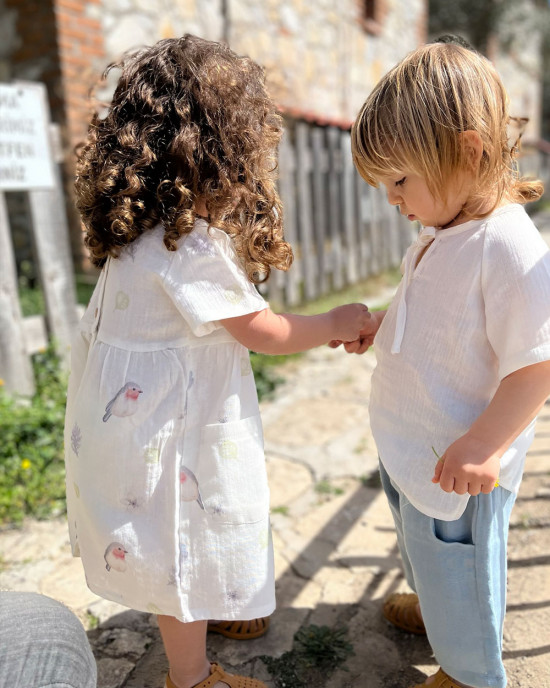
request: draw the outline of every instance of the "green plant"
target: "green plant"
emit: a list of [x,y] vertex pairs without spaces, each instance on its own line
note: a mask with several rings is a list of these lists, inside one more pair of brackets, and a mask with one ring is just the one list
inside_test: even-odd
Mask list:
[[284,382],[284,378],[277,372],[277,367],[289,360],[299,358],[302,354],[297,354],[278,356],[273,356],[262,354],[252,352],[250,356],[251,364],[256,384],[259,399],[271,398],[277,386]]
[[344,491],[342,488],[333,486],[328,480],[322,480],[315,484],[314,489],[318,494],[327,495],[340,495],[344,493]]
[[2,441],[0,445],[0,524],[20,523],[26,515],[42,518],[63,512],[65,508],[65,492],[63,450],[63,434],[66,380],[52,346],[33,357],[33,366],[36,383],[36,392],[31,400],[13,398],[0,388],[0,426],[2,430]]
[[87,627],[87,630],[92,630],[96,629],[99,625],[100,619],[88,609],[85,613],[85,619]]
[[275,681],[276,688],[309,688],[314,685],[324,684],[325,680],[338,668],[344,665],[345,661],[354,653],[353,647],[347,640],[347,628],[332,629],[326,626],[310,625],[301,629],[295,634],[292,650],[285,652],[281,657],[273,658],[265,655],[260,657]]
[[378,468],[369,474],[361,476],[360,479],[361,484],[365,487],[378,489],[381,487],[381,483],[380,474]]
[[281,505],[273,508],[271,510],[272,513],[278,513],[288,517],[289,514],[289,507],[285,505]]

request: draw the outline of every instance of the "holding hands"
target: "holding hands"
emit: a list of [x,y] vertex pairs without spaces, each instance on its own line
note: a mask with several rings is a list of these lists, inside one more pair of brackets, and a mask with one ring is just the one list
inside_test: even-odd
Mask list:
[[369,311],[367,306],[361,303],[353,303],[337,307],[329,311],[328,315],[332,317],[333,334],[337,337],[328,343],[337,341],[346,344],[354,343],[359,340],[365,330],[372,329],[374,317]]
[[343,343],[345,350],[349,353],[363,354],[373,344],[374,338],[387,311],[379,311],[374,313],[369,313],[369,318],[365,323],[359,332],[358,336],[348,341],[343,337],[331,340],[328,345],[332,348],[336,348]]

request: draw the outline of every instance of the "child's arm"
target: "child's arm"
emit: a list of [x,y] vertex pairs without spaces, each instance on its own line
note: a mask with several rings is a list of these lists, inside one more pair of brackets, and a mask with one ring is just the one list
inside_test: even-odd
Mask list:
[[362,354],[370,348],[374,342],[374,338],[387,312],[387,310],[371,312],[371,317],[364,328],[360,331],[359,338],[353,341],[345,342],[341,340],[333,340],[328,343],[331,348],[336,348],[343,343],[345,350],[349,353],[353,353]]
[[513,441],[519,434],[536,416],[550,394],[550,360],[520,368],[503,379],[489,405],[473,424],[467,433],[450,445],[436,465],[432,482],[439,483],[444,491],[475,495],[492,491],[498,478],[500,466],[500,459]]
[[320,315],[304,316],[289,314],[275,314],[269,308],[245,315],[219,321],[235,339],[252,351],[268,354],[286,354],[295,353],[319,346],[335,339],[346,341],[356,340],[372,318],[365,305],[357,303],[338,307]]

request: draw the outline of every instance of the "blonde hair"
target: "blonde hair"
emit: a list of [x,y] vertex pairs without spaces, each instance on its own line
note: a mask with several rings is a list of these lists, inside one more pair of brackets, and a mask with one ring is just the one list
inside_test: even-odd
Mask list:
[[[433,196],[445,202],[452,177],[459,170],[467,168],[467,158],[460,133],[473,130],[479,134],[483,147],[474,191],[465,210],[470,217],[482,217],[492,212],[502,199],[522,203],[536,200],[543,194],[542,182],[520,177],[515,163],[519,146],[510,147],[507,138],[508,111],[507,96],[499,76],[490,62],[476,51],[454,44],[434,43],[418,48],[381,79],[363,106],[352,128],[352,151],[355,164],[360,174],[370,185],[377,186],[380,178],[408,171],[423,178]],[[493,201],[488,209],[487,198]]]

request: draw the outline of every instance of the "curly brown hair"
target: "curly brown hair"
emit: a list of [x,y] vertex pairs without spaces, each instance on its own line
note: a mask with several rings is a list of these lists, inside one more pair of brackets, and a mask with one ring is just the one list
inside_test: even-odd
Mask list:
[[286,271],[292,262],[292,249],[283,239],[281,205],[275,185],[276,151],[282,132],[282,120],[266,90],[263,70],[249,58],[238,56],[225,45],[185,34],[182,38],[162,40],[152,46],[127,55],[106,69],[103,80],[114,66],[123,70],[106,115],[93,114],[86,141],[77,150],[76,203],[86,229],[86,242],[93,264],[101,268],[108,256],[117,257],[122,248],[159,223],[164,227],[164,244],[169,251],[176,251],[178,239],[193,230],[197,201],[203,201],[208,209],[210,223],[230,234],[251,282],[258,283],[267,280],[272,266]]

